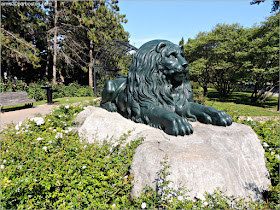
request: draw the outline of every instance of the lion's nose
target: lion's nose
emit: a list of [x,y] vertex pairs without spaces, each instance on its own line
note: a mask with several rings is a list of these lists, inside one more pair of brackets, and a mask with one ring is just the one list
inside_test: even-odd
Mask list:
[[189,67],[188,66],[188,63],[186,62],[185,62],[181,65],[185,68]]

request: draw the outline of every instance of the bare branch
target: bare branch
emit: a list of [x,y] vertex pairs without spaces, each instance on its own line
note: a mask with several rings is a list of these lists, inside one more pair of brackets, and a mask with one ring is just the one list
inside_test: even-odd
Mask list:
[[59,55],[61,55],[66,59],[64,60],[68,60],[65,62],[71,66],[73,66],[71,62],[75,63],[76,64],[82,68],[84,67],[79,63],[73,59],[69,56],[66,54],[68,53],[66,53],[62,50],[60,50],[61,54]]
[[28,62],[30,61],[28,55],[22,53],[6,45],[4,45],[5,47],[18,54],[25,58]]
[[76,57],[82,62],[86,65],[88,65],[88,63],[83,60],[72,48],[68,48],[73,54],[74,52],[75,57]]
[[29,43],[15,36],[15,35],[8,31],[3,28],[1,28],[2,31],[16,39],[17,41],[22,43],[28,47],[32,48],[34,52],[36,52],[36,48]]

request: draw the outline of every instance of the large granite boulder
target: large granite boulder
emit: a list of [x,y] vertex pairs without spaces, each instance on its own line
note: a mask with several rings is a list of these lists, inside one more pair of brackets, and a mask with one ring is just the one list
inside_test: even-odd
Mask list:
[[132,131],[130,137],[127,141],[143,136],[146,137],[144,141],[136,150],[131,170],[134,175],[134,186],[132,190],[132,196],[139,196],[143,188],[147,185],[156,188],[158,178],[158,173],[162,167],[160,163],[167,154],[171,173],[168,177],[171,182],[170,186],[176,190],[185,187],[190,190],[189,194],[191,198],[195,197],[198,193],[212,192],[219,187],[226,195],[230,195],[246,197],[249,195],[255,200],[262,199],[261,192],[268,189],[270,183],[268,171],[265,164],[264,150],[257,136],[249,126],[235,123],[229,127],[224,127],[201,124],[197,122],[191,123],[194,128],[194,134],[187,136],[171,136],[158,129],[145,125],[136,123],[124,118],[117,113],[111,113],[100,108],[93,107],[89,107],[78,116],[76,121],[80,123],[79,134],[84,137],[90,142],[97,141],[101,141],[107,138],[117,139],[129,131]]
[[117,112],[109,112],[106,110],[98,107],[88,106],[85,110],[78,114],[75,121],[79,126],[78,131],[79,135],[86,139],[90,143],[97,141],[101,142],[104,140],[111,140],[113,141],[121,138],[125,133],[131,132],[127,140],[128,141],[141,137],[141,132],[145,130],[155,129],[145,124],[139,124],[132,121],[123,117]]

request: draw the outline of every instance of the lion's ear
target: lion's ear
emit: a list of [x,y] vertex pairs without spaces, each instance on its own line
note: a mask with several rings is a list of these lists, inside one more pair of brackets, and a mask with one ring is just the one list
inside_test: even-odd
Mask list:
[[158,54],[161,50],[163,48],[167,45],[165,44],[167,43],[161,42],[156,46],[156,52],[158,52]]

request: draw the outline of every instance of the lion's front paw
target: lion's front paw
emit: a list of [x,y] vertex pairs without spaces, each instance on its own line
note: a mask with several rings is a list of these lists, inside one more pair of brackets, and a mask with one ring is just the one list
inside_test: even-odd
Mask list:
[[221,126],[229,126],[231,125],[233,121],[232,118],[223,111],[219,111],[212,108],[210,108],[204,113],[203,113],[199,120],[200,121],[204,123],[216,125]]
[[100,106],[108,111],[112,112],[116,112],[117,110],[117,108],[115,104],[110,102],[105,102],[107,103],[101,103],[101,105]]
[[174,113],[169,113],[165,115],[164,124],[164,130],[167,134],[172,135],[176,135],[174,136],[180,135],[182,136],[191,134],[193,133],[193,129],[192,125],[188,122],[186,118],[181,117],[178,115]]

